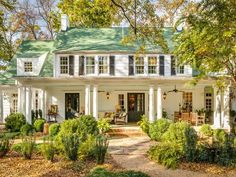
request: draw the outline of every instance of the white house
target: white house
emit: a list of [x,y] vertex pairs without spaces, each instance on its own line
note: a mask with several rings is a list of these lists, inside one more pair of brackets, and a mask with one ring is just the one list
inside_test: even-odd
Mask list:
[[[163,110],[166,111],[169,118],[174,119],[174,112],[181,110],[187,110],[193,112],[200,109],[205,109],[214,112],[208,117],[208,121],[218,127],[229,128],[229,88],[224,93],[218,92],[215,81],[210,78],[200,81],[195,87],[188,84],[194,77],[194,70],[188,65],[176,66],[176,58],[171,54],[163,53],[158,46],[147,45],[146,54],[136,55],[137,46],[122,45],[121,41],[128,29],[124,28],[70,28],[67,17],[63,15],[62,20],[62,29],[55,40],[51,41],[24,41],[19,48],[10,65],[7,71],[0,76],[1,89],[0,100],[1,122],[12,112],[22,112],[26,117],[28,122],[31,123],[31,110],[36,110],[41,109],[44,117],[48,117],[48,110],[50,110],[52,105],[57,105],[58,109],[57,121],[61,121],[73,117],[78,113],[83,112],[86,114],[90,114],[97,118],[107,112],[114,112],[118,104],[124,111],[128,113],[128,122],[139,121],[140,115],[145,114],[152,121],[162,117]],[[166,28],[163,35],[167,39],[170,50],[173,49],[173,43],[171,39],[173,35],[172,29]]]

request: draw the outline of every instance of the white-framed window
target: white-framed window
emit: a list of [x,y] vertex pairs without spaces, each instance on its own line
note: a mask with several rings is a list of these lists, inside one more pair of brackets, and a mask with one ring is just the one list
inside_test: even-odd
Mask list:
[[148,74],[156,74],[157,72],[157,57],[153,56],[149,56],[151,57],[148,57]]
[[124,94],[118,94],[118,104],[120,107],[122,111],[124,108]]
[[178,73],[180,74],[184,74],[184,65],[180,65],[178,68]]
[[135,73],[138,74],[144,74],[144,57],[136,57],[135,60]]
[[12,94],[12,100],[11,113],[17,113],[18,111],[18,94]]
[[32,62],[24,62],[24,72],[33,72],[33,69]]
[[64,56],[60,57],[60,74],[68,74],[69,70],[69,64],[68,57]]
[[99,63],[98,61],[99,65],[99,74],[108,74],[109,62],[109,61],[107,56],[98,56],[98,59]]
[[192,92],[183,92],[183,110],[187,112],[191,112],[192,110],[192,102],[193,104]]
[[209,111],[213,109],[213,98],[212,93],[208,92],[206,92],[205,95],[205,108],[208,112]]
[[95,57],[93,56],[87,56],[85,57],[86,63],[86,74],[94,74],[95,72]]

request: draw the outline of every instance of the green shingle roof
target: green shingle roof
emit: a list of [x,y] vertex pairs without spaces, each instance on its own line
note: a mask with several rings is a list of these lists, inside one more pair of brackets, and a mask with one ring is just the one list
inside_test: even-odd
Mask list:
[[43,41],[37,40],[39,41],[34,41],[26,40],[28,41],[23,41],[16,53],[12,59],[9,66],[5,72],[1,74],[0,75],[0,84],[6,85],[9,84],[14,84],[15,80],[14,81],[13,77],[16,77],[17,71],[16,64],[17,66],[17,58],[37,58],[46,53],[47,52],[49,52],[39,75],[39,77],[52,77],[53,75],[52,53],[52,52],[54,44],[54,41],[50,41],[48,40]]
[[[55,52],[60,52],[83,51],[97,51],[104,52],[110,51],[125,52],[137,52],[139,45],[133,46],[121,44],[122,39],[128,34],[130,28],[114,27],[112,28],[71,28],[64,32],[59,33],[55,42]],[[167,41],[169,49],[173,49],[173,44],[172,40],[173,32],[173,28],[164,28],[164,36]],[[146,45],[146,52],[155,52],[162,53],[161,47],[154,45]]]
[[[14,77],[16,77],[17,70],[16,66],[17,58],[37,58],[47,52],[49,52],[38,77],[53,77],[53,52],[61,52],[86,51],[90,51],[107,52],[111,51],[122,52],[129,52],[133,53],[136,52],[139,46],[122,45],[121,41],[128,33],[130,28],[113,27],[115,28],[71,28],[64,32],[59,32],[55,41],[51,40],[39,41],[34,41],[26,40],[28,41],[23,41],[12,60],[6,72],[0,74],[0,84],[5,85],[14,84],[15,82]],[[169,49],[172,50],[174,46],[173,41],[172,43],[173,29],[171,28],[165,28],[163,33],[168,45]],[[152,45],[146,45],[146,52],[153,52],[162,53],[161,47]]]

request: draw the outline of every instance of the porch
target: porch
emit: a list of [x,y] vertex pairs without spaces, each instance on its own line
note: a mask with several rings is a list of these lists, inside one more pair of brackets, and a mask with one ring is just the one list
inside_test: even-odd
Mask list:
[[[22,112],[30,119],[31,110],[42,109],[43,116],[47,117],[53,106],[56,106],[57,121],[61,122],[66,119],[74,117],[82,113],[88,115],[93,115],[96,119],[103,117],[107,114],[113,114],[117,112],[117,107],[122,111],[127,113],[127,118],[128,122],[135,122],[139,121],[141,115],[146,115],[149,119],[150,123],[165,116],[175,121],[176,118],[176,112],[183,113],[195,113],[200,110],[209,110],[210,114],[205,116],[206,123],[214,124],[216,128],[222,127],[227,128],[229,127],[229,109],[228,92],[218,93],[213,82],[205,81],[200,82],[197,86],[188,86],[184,80],[161,80],[151,81],[148,79],[138,80],[134,79],[106,80],[107,79],[100,80],[92,79],[88,82],[87,80],[82,80],[74,82],[64,80],[59,82],[52,82],[43,84],[38,82],[29,87],[27,86],[22,86],[18,88],[18,97],[19,111]],[[40,87],[44,84],[44,88]],[[175,89],[176,85],[177,92]]]

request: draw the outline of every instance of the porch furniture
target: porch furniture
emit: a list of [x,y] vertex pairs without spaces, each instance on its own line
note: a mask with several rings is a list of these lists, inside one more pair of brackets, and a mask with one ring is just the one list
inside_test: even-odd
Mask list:
[[[48,109],[47,118],[48,118],[47,121],[49,122],[53,122],[51,121],[56,122],[57,122],[58,110],[58,105],[51,105],[49,111]],[[54,118],[54,120],[50,119],[53,118]]]
[[126,112],[119,112],[121,113],[116,113],[114,117],[114,120],[115,124],[122,123],[122,124],[126,124],[128,121],[127,117],[128,117]]
[[175,111],[174,114],[174,122],[176,122],[180,121],[181,115],[181,113],[177,111]]
[[113,112],[107,112],[103,111],[105,112],[99,112],[98,115],[99,118],[105,118],[105,119],[109,121],[107,122],[114,122],[114,117],[115,113]]
[[198,114],[196,113],[191,112],[190,114],[191,120],[192,125],[196,125],[197,127],[198,123],[197,125],[198,121],[197,122],[198,118]]
[[190,113],[181,113],[181,120],[183,121],[187,121],[185,122],[191,123],[191,120]]
[[205,124],[205,115],[198,115],[196,125],[200,125]]

